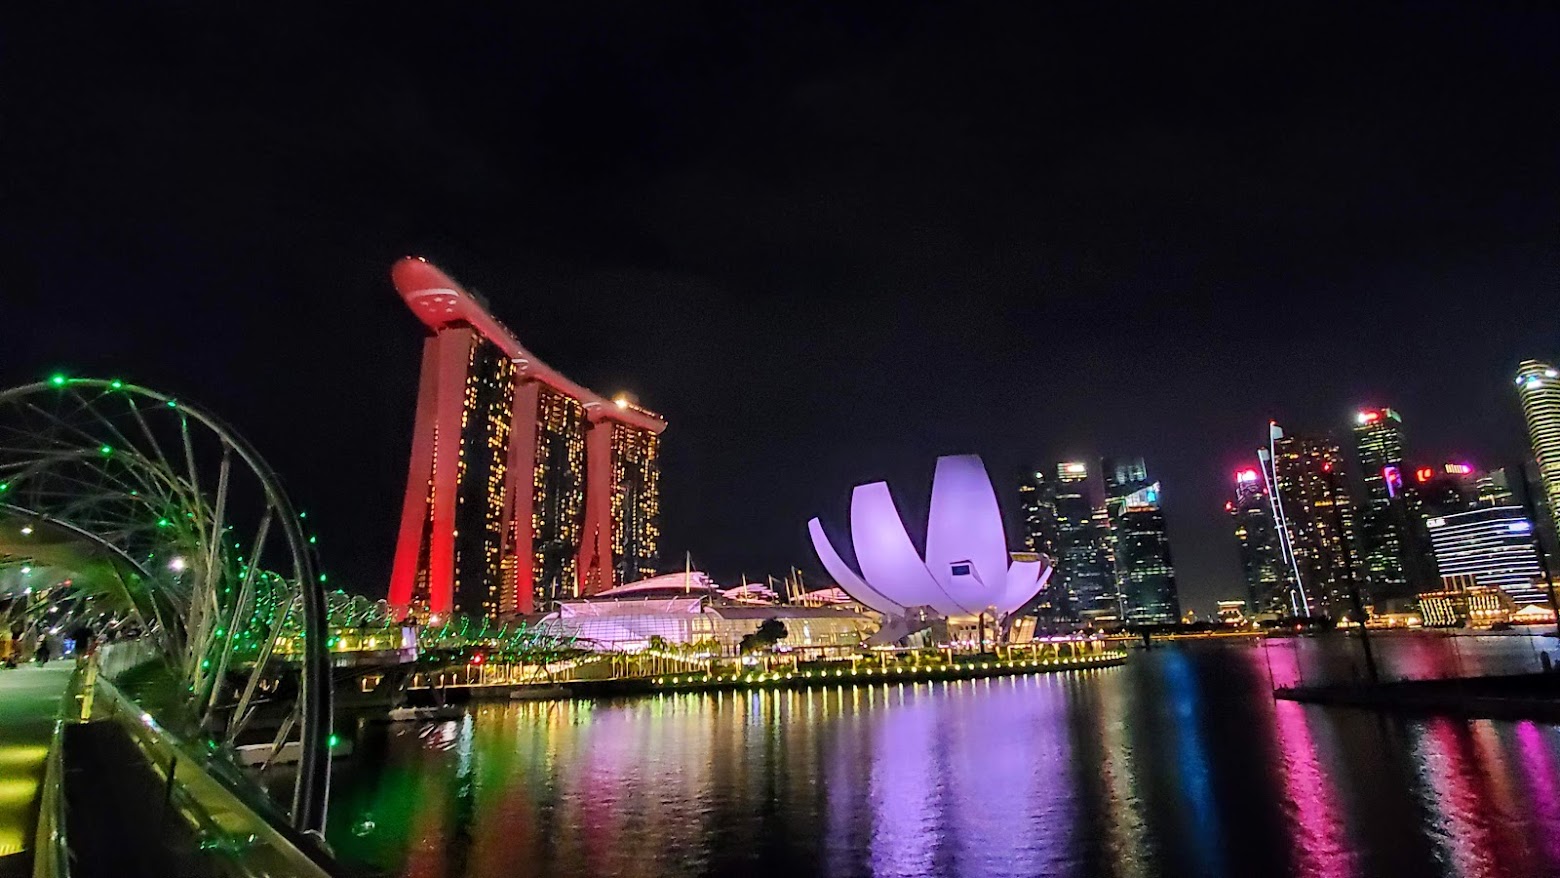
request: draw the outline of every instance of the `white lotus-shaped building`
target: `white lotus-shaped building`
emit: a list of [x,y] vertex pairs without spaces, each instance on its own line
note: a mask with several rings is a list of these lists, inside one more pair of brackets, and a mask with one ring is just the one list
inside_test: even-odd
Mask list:
[[859,485],[853,489],[850,516],[851,541],[860,572],[852,569],[835,550],[816,517],[809,521],[810,538],[823,566],[854,600],[888,617],[901,618],[927,608],[944,617],[991,615],[1002,618],[1025,606],[1041,591],[1052,572],[1049,560],[1041,555],[1009,555],[997,498],[981,458],[977,455],[940,456],[935,469],[927,527],[924,557],[917,551],[893,502],[886,481]]

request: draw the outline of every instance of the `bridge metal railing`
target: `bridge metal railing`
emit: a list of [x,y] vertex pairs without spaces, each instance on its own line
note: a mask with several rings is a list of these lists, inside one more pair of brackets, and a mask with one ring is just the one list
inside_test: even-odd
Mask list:
[[44,781],[41,791],[39,814],[35,837],[32,870],[33,878],[69,878],[70,872],[69,848],[66,827],[66,811],[63,790],[64,782],[63,747],[65,719],[56,720],[46,759]]
[[101,675],[96,682],[99,705],[136,745],[168,790],[168,802],[198,837],[201,850],[211,853],[229,878],[275,878],[280,875],[301,878],[342,878],[346,873],[330,857],[320,840],[292,829],[258,800],[258,786],[254,798],[241,796],[219,777],[208,752],[175,736]]

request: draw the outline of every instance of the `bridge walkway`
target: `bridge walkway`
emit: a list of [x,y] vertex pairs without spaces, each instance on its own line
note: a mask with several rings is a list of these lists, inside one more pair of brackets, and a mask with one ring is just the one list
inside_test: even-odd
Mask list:
[[0,669],[0,878],[30,874],[41,789],[51,739],[61,711],[61,703],[74,671],[74,662],[65,659],[42,666],[29,664],[13,669]]

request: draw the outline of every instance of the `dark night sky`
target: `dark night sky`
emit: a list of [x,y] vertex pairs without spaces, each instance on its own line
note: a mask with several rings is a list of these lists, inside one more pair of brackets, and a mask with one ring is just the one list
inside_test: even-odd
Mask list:
[[1140,452],[1164,485],[1184,601],[1199,609],[1240,589],[1233,540],[1221,511],[1228,475],[1264,437],[1265,420],[1343,432],[1355,405],[1389,403],[1404,413],[1413,449],[1494,463],[1523,451],[1523,432],[1509,377],[1521,357],[1559,355],[1560,17],[1536,4],[1231,4],[1228,8],[931,4],[573,3],[458,12],[428,4],[363,3],[287,15],[279,4],[189,3],[7,16],[0,34],[0,221],[5,338],[0,380],[16,384],[60,369],[125,377],[207,403],[256,442],[320,526],[326,566],[361,591],[382,592],[408,451],[421,327],[390,290],[386,269],[397,255],[423,253],[487,297],[529,347],[571,376],[606,393],[625,388],[667,417],[664,490],[668,557],[686,549],[721,578],[813,565],[802,523],[820,511],[842,523],[851,484],[888,476],[903,495],[924,495],[935,454],[980,451],[1005,490],[1021,461]]

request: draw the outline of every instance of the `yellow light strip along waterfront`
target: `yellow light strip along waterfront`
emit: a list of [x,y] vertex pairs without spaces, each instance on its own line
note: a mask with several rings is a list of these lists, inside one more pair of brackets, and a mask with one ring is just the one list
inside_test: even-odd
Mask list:
[[719,674],[702,674],[670,675],[652,678],[653,686],[663,689],[692,689],[737,688],[772,685],[786,687],[891,681],[905,679],[962,679],[1099,668],[1122,664],[1126,659],[1126,651],[1112,650],[1081,658],[1002,660],[931,666],[872,667]]

